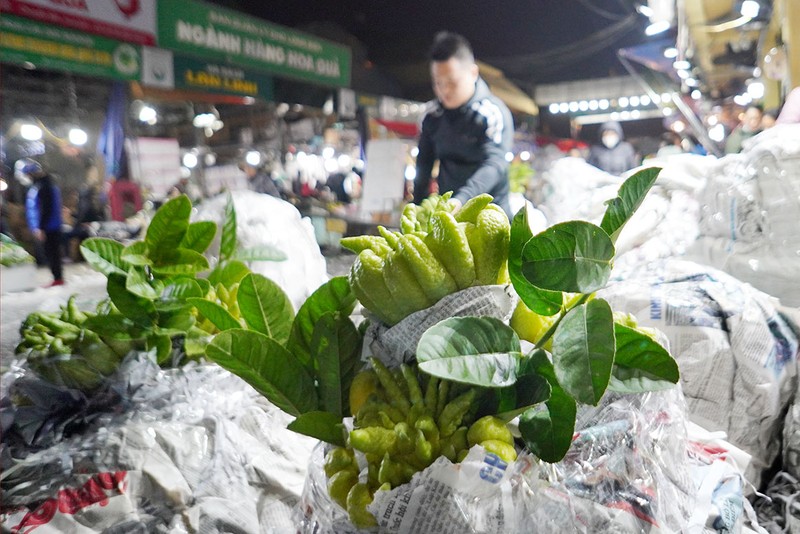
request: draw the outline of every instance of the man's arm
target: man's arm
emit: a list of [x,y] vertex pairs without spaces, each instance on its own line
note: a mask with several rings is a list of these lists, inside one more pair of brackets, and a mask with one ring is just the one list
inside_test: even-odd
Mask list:
[[492,191],[497,184],[507,179],[506,172],[508,165],[505,156],[512,148],[514,130],[512,117],[508,110],[489,100],[484,100],[478,110],[484,135],[482,140],[481,149],[483,157],[482,163],[465,184],[454,193],[452,198],[459,200],[462,204],[475,196]]
[[414,185],[413,201],[416,205],[429,196],[432,169],[436,158],[432,140],[428,129],[423,121],[418,147],[418,153],[416,161],[416,175]]

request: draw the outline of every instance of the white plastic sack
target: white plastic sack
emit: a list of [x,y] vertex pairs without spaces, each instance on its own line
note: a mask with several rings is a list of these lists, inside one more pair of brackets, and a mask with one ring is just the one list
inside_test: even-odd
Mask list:
[[[328,280],[326,263],[317,244],[312,224],[307,218],[302,218],[299,212],[292,204],[271,196],[249,191],[233,191],[232,196],[237,216],[237,237],[240,249],[261,245],[271,245],[285,253],[288,259],[279,262],[269,261],[250,262],[251,271],[264,275],[274,281],[286,292],[296,312],[312,292]],[[193,215],[192,220],[210,220],[222,225],[228,195],[221,195],[201,203]],[[219,248],[219,239],[212,243],[209,252],[215,256]]]

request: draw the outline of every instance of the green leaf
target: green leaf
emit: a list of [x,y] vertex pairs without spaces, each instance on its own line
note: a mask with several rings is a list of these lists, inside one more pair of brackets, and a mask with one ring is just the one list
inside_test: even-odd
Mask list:
[[157,290],[149,283],[148,278],[143,268],[135,265],[131,265],[127,276],[125,288],[133,294],[146,299],[151,300],[158,298],[159,294]]
[[83,325],[85,329],[90,330],[100,335],[106,336],[110,335],[115,336],[121,334],[129,335],[131,331],[136,328],[132,322],[122,314],[115,313],[109,314],[100,314],[87,318]]
[[220,305],[204,298],[188,298],[187,303],[195,306],[202,315],[209,320],[221,331],[241,328],[242,325],[224,308]]
[[200,221],[198,222],[190,223],[188,227],[185,235],[179,247],[193,250],[200,253],[204,253],[215,237],[217,226],[213,221]]
[[239,329],[226,331],[218,334],[206,349],[207,358],[242,378],[271,402],[284,411],[295,416],[318,409],[318,402],[313,378],[289,351],[272,339],[257,332]]
[[131,264],[141,266],[152,265],[152,261],[148,256],[148,252],[147,247],[144,241],[137,241],[125,247],[122,251],[121,256],[123,260]]
[[196,323],[195,317],[192,313],[192,306],[186,303],[184,306],[166,311],[159,310],[159,325],[163,330],[172,332],[172,335],[188,332]]
[[[517,381],[513,386],[500,390],[501,401],[497,416],[502,419],[508,421],[528,410],[528,409],[549,399],[551,394],[551,386],[545,377],[539,374],[534,366],[538,359],[528,355],[521,360],[517,373]],[[541,348],[536,351],[542,352]]]
[[294,312],[291,302],[283,291],[276,283],[260,274],[250,273],[241,280],[237,295],[237,300],[241,315],[245,320],[249,328],[269,336],[282,345],[286,343],[289,337],[294,317]]
[[233,259],[237,247],[237,240],[236,229],[237,227],[236,214],[232,196],[228,194],[221,236],[220,255],[219,259],[221,263]]
[[315,325],[324,314],[331,312],[339,312],[345,315],[350,315],[355,307],[356,300],[351,290],[346,277],[342,276],[333,278],[318,288],[301,306],[295,317],[287,347],[311,373],[314,369],[314,363],[311,353],[311,343]]
[[529,409],[520,416],[519,429],[525,444],[531,452],[544,461],[554,463],[563,459],[570,447],[574,433],[577,409],[576,401],[562,389],[556,378],[553,366],[543,351],[535,351],[532,356],[532,367],[549,382],[551,389],[550,397],[544,408],[536,407]]
[[300,415],[293,421],[287,425],[288,429],[293,431],[331,444],[337,446],[346,447],[345,429],[341,417],[325,411],[311,411]]
[[156,212],[147,229],[144,241],[150,256],[156,264],[163,264],[162,257],[173,252],[184,238],[188,228],[191,211],[191,203],[187,195],[181,195],[170,200],[161,206]]
[[178,248],[166,252],[159,255],[159,261],[153,265],[152,270],[156,273],[163,275],[192,275],[207,270],[209,267],[208,261],[205,256],[193,250]]
[[234,254],[233,259],[241,261],[283,261],[287,259],[286,253],[270,245],[261,245],[239,250]]
[[559,291],[548,291],[535,286],[522,275],[522,252],[525,245],[533,236],[529,223],[529,214],[530,206],[525,205],[514,217],[511,226],[508,266],[510,278],[515,291],[528,308],[540,315],[551,316],[559,312],[563,303],[563,294]]
[[553,360],[556,375],[561,386],[578,401],[587,404],[597,405],[607,388],[615,355],[615,342],[612,310],[608,303],[601,299],[594,299],[585,304],[575,307],[564,316],[553,337]]
[[429,328],[421,337],[417,347],[417,358],[420,368],[425,372],[439,377],[486,387],[503,387],[513,384],[516,380],[516,371],[521,356],[519,339],[515,331],[498,319],[487,317],[453,317],[444,320]]
[[121,254],[124,247],[121,243],[107,238],[88,238],[82,242],[80,247],[83,257],[91,266],[95,270],[107,276],[113,273],[125,275],[129,266],[121,259]]
[[640,171],[628,178],[620,187],[617,197],[608,202],[608,206],[601,223],[601,227],[611,238],[615,242],[623,227],[640,205],[655,182],[662,168],[652,167]]
[[147,299],[135,295],[126,289],[126,277],[115,273],[108,275],[107,287],[107,291],[112,302],[117,309],[126,317],[135,323],[147,327],[152,326],[154,322],[155,310],[153,302]]
[[615,250],[612,241],[602,229],[590,223],[582,221],[569,221],[552,226],[529,240],[524,246],[522,252],[522,274],[529,282],[538,287],[551,290],[578,293],[591,293],[605,286],[610,275]]
[[614,328],[616,343],[615,365],[612,371],[612,375],[609,385],[609,389],[622,393],[636,393],[668,389],[672,387],[679,381],[680,373],[678,365],[666,349],[650,337],[636,329],[615,323]]
[[240,282],[244,277],[252,271],[243,263],[235,260],[232,260],[219,265],[209,274],[208,281],[214,285],[221,283],[226,287],[230,287],[235,284]]
[[200,288],[201,296],[207,295],[211,287],[211,285],[207,279],[199,278],[191,278],[196,282]]
[[196,279],[188,277],[180,277],[170,281],[165,287],[160,296],[161,302],[182,302],[191,297],[203,297],[205,293]]
[[170,364],[170,359],[172,352],[172,343],[170,338],[168,335],[160,334],[153,334],[146,339],[146,350],[150,351],[154,351],[158,365],[163,366]]
[[336,312],[330,312],[323,315],[315,327],[312,339],[312,353],[318,368],[317,374],[320,408],[341,418],[349,412],[349,389],[360,360],[361,337],[350,319]]

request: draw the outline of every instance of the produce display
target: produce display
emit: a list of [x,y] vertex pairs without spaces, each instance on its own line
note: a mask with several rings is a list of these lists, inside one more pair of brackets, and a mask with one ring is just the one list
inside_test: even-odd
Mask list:
[[22,264],[34,263],[34,258],[22,247],[4,234],[0,234],[0,265],[7,267]]
[[384,323],[393,325],[412,313],[431,306],[447,295],[474,285],[502,284],[508,281],[506,262],[508,251],[510,225],[502,209],[491,203],[492,197],[486,194],[479,195],[454,212],[449,193],[421,205],[407,204],[401,216],[401,232],[393,232],[379,226],[380,236],[347,237],[341,240],[341,245],[359,254],[350,271],[349,280],[357,299]]
[[166,202],[156,213],[143,239],[127,244],[105,238],[89,238],[81,244],[82,255],[92,267],[106,276],[108,297],[91,312],[78,310],[73,296],[61,314],[38,312],[29,315],[20,327],[21,341],[16,352],[25,355],[31,369],[42,378],[57,385],[92,392],[102,385],[104,378],[115,372],[123,357],[131,350],[150,350],[160,365],[170,366],[201,356],[212,336],[223,329],[261,322],[261,299],[271,299],[278,294],[282,305],[291,307],[274,283],[258,275],[253,275],[243,261],[280,260],[283,254],[271,248],[238,250],[236,239],[236,214],[230,201],[222,230],[220,259],[204,278],[199,275],[211,267],[204,253],[216,235],[217,225],[212,222],[190,222],[191,204],[187,196],[181,196]]

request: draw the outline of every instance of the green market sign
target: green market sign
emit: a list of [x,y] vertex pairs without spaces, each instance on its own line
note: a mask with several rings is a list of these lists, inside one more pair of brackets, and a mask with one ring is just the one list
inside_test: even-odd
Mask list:
[[195,0],[159,0],[157,15],[159,47],[222,61],[226,63],[265,70],[275,74],[329,86],[348,86],[350,81],[351,58],[349,49],[322,39],[269,23],[257,18]]
[[258,97],[271,101],[273,94],[273,85],[271,77],[262,73],[231,66],[207,62],[184,56],[174,56],[175,86],[186,89],[199,90],[206,92]]
[[86,75],[124,80],[139,80],[141,68],[141,50],[139,46],[45,24],[3,13],[0,19],[0,61],[23,65],[31,63],[37,67],[73,72]]

